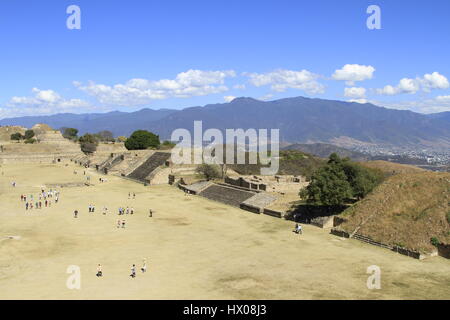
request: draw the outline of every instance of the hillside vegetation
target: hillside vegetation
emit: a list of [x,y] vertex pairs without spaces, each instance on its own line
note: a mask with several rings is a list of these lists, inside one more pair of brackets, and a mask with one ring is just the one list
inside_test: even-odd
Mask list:
[[297,150],[309,153],[322,158],[327,158],[333,153],[337,154],[343,158],[347,157],[354,161],[363,161],[367,160],[371,157],[367,155],[360,152],[350,150],[337,146],[331,144],[319,143],[313,143],[311,144],[295,144],[289,145],[283,148],[283,150]]
[[340,216],[344,221],[338,228],[351,233],[360,226],[358,233],[371,238],[376,241],[391,245],[395,245],[423,252],[429,252],[433,250],[430,238],[436,238],[443,243],[450,243],[450,213],[449,209],[450,173],[425,172],[403,173],[391,176],[376,188],[365,198],[343,212]]
[[[284,150],[280,152],[280,161],[278,174],[283,175],[295,175],[304,176],[309,179],[313,173],[319,168],[325,165],[326,161],[310,154],[295,150]],[[257,164],[240,164],[230,165],[229,167],[241,175],[259,175],[261,167],[265,167],[259,163]],[[248,163],[248,153],[246,162]]]
[[426,172],[427,170],[411,165],[401,164],[386,161],[380,160],[376,160],[372,161],[360,162],[360,164],[364,166],[369,168],[381,170],[383,172],[388,176],[396,174],[405,173],[413,173]]

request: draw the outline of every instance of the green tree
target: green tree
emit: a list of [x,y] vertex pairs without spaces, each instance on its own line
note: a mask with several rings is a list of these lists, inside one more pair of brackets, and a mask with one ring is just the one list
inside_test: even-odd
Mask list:
[[326,205],[343,205],[347,199],[355,198],[360,199],[364,197],[376,187],[382,181],[384,177],[381,171],[373,169],[366,168],[356,163],[352,162],[347,158],[342,159],[335,153],[330,155],[326,166],[319,169],[312,175],[311,182],[308,186],[300,192],[300,196],[305,199],[310,203]]
[[86,134],[80,137],[79,140],[81,149],[84,153],[89,154],[94,153],[98,144],[98,140],[97,139],[94,135],[87,133]]
[[383,173],[378,170],[364,167],[356,163],[348,161],[345,161],[342,163],[342,167],[347,177],[347,181],[350,183],[352,190],[353,196],[359,199],[363,198],[374,189],[377,185],[381,183],[384,177]]
[[17,132],[18,133],[11,134],[10,139],[12,140],[19,141],[23,139],[23,137],[21,133]]
[[78,129],[72,128],[62,128],[62,133],[64,138],[74,140],[77,138],[78,133]]
[[144,130],[136,130],[125,142],[125,147],[129,150],[142,150],[150,148],[158,148],[160,144],[160,141],[159,136],[154,134],[154,133]]
[[35,135],[35,132],[34,131],[30,129],[31,130],[26,130],[24,135],[24,139],[28,140],[32,139]]
[[328,165],[321,168],[316,171],[311,178],[310,184],[306,187],[306,191],[301,192],[301,196],[306,197],[307,202],[314,204],[317,204],[330,206],[341,205],[345,203],[345,200],[351,198],[352,194],[352,189],[346,178],[346,176],[339,166],[335,165]]

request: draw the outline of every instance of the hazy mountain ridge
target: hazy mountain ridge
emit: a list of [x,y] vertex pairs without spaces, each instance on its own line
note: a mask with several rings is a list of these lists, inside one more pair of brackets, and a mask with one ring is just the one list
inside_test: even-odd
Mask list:
[[360,152],[349,150],[344,148],[329,144],[319,143],[312,144],[293,144],[281,149],[286,150],[297,150],[312,154],[318,157],[323,158],[328,158],[332,153],[336,153],[342,158],[348,157],[354,161],[365,161],[370,159],[370,155],[365,154]]
[[0,125],[20,125],[29,127],[38,122],[44,122],[55,128],[66,126],[78,128],[81,133],[111,130],[115,136],[128,135],[136,129],[146,129],[155,132],[165,139],[169,138],[174,129],[183,128],[193,131],[194,120],[203,120],[203,130],[214,128],[222,130],[229,128],[255,128],[280,129],[280,141],[294,143],[329,143],[343,137],[363,143],[398,146],[439,146],[443,148],[450,148],[450,120],[447,114],[424,115],[410,111],[389,109],[369,104],[362,104],[339,101],[297,97],[270,101],[261,101],[250,98],[238,98],[228,103],[211,104],[201,107],[191,107],[180,110],[161,109],[161,110],[144,109],[134,112],[113,112],[102,114],[61,114],[43,117],[25,117],[0,120]]
[[13,125],[23,126],[29,128],[38,123],[45,123],[53,128],[58,129],[62,127],[69,127],[78,128],[80,135],[89,132],[98,132],[104,130],[108,130],[114,133],[115,136],[125,135],[128,136],[137,128],[146,128],[149,122],[156,121],[176,111],[176,110],[165,109],[155,110],[146,108],[141,110],[133,112],[126,112],[114,111],[106,113],[79,114],[67,113],[45,116],[32,116],[4,119],[0,120],[0,126]]

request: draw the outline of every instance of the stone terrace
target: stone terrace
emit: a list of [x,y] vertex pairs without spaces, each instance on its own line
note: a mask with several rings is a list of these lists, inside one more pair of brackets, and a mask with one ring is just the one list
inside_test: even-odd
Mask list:
[[255,192],[246,191],[226,186],[213,184],[205,189],[199,193],[199,195],[209,199],[221,202],[228,205],[239,207],[241,203],[255,195]]

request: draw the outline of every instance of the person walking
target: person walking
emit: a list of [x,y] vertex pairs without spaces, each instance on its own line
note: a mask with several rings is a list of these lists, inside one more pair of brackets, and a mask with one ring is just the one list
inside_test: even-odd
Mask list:
[[97,272],[96,276],[98,277],[102,277],[103,276],[102,272],[102,268],[101,264],[98,264],[97,268]]
[[133,278],[137,277],[136,276],[136,268],[134,263],[131,268],[131,272],[130,276]]
[[141,268],[141,272],[144,273],[148,270],[147,269],[146,259],[143,259],[143,266]]

